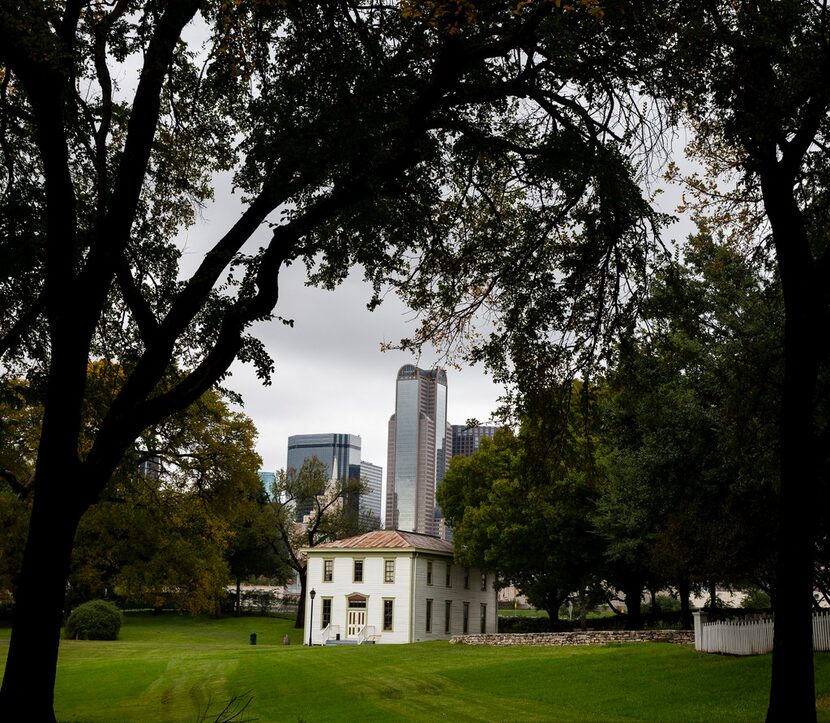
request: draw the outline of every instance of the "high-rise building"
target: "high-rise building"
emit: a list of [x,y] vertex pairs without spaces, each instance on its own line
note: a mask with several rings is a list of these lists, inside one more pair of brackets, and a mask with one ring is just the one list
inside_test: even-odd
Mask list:
[[479,449],[481,439],[493,437],[497,428],[494,426],[479,426],[469,427],[462,425],[452,425],[452,456],[470,456]]
[[424,370],[410,364],[402,366],[397,374],[395,411],[389,422],[387,480],[385,525],[387,529],[396,529],[437,535],[435,499],[435,487],[443,479],[450,456],[451,429],[447,422],[447,379],[444,369]]
[[265,491],[270,494],[271,491],[276,481],[276,473],[268,471],[259,471],[258,475]]
[[153,455],[139,463],[139,473],[149,479],[156,481],[158,481],[162,475],[163,469],[162,459],[160,455]]
[[[347,480],[360,478],[361,439],[359,435],[327,433],[320,434],[293,435],[288,438],[287,468],[299,471],[306,459],[316,457],[325,465],[328,480]],[[297,501],[295,509],[296,520],[300,523],[311,510],[313,501]],[[351,503],[357,505],[356,501]]]
[[367,486],[367,490],[359,495],[359,512],[365,521],[370,513],[379,525],[381,518],[382,474],[382,467],[366,461],[361,460],[360,467],[360,478]]

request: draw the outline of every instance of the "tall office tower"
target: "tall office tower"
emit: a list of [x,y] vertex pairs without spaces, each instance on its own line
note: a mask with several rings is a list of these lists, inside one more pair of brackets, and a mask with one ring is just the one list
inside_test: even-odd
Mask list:
[[258,475],[263,486],[266,492],[270,493],[273,486],[276,481],[276,473],[267,471],[259,471]]
[[452,425],[452,456],[470,456],[479,449],[481,438],[493,438],[497,427],[493,426],[481,426],[469,427],[462,425]]
[[[326,433],[322,434],[294,435],[288,438],[287,468],[299,471],[306,459],[316,457],[326,465],[327,478],[334,481],[360,478],[361,439],[359,435]],[[298,501],[295,508],[295,519],[300,523],[311,510],[313,502],[309,501]],[[356,505],[357,500],[347,502]]]
[[368,489],[359,496],[359,512],[362,518],[367,519],[370,513],[374,521],[379,525],[381,520],[382,467],[369,462],[361,460],[360,467],[360,478],[367,485]]
[[139,464],[139,473],[149,479],[157,481],[160,479],[163,469],[162,459],[160,455],[153,455]]
[[396,385],[396,409],[389,422],[387,481],[385,525],[387,529],[397,529],[437,535],[435,500],[435,487],[443,479],[450,456],[451,427],[447,423],[447,377],[443,369],[423,370],[413,365],[405,365],[398,371]]

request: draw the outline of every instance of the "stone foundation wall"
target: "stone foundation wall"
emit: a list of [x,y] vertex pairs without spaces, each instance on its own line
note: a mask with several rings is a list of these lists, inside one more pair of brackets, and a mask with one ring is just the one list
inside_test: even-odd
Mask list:
[[680,630],[603,631],[592,631],[591,630],[554,633],[475,634],[457,635],[450,639],[450,643],[498,646],[528,645],[543,646],[559,646],[600,645],[615,642],[664,642],[686,644],[694,644],[694,631]]

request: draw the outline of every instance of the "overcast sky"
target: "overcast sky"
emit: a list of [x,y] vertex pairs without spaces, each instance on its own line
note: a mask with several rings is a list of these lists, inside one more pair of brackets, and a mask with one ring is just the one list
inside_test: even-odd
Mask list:
[[[405,363],[417,363],[423,368],[431,368],[436,362],[435,353],[426,350],[420,359],[401,352],[380,352],[382,342],[396,341],[413,333],[415,327],[412,315],[392,294],[372,313],[365,308],[372,291],[356,273],[333,292],[305,286],[305,267],[296,263],[280,273],[280,299],[274,314],[295,320],[293,329],[277,321],[255,325],[254,332],[265,344],[277,367],[270,386],[263,386],[249,365],[235,364],[225,385],[244,396],[244,412],[252,418],[259,432],[257,448],[267,472],[285,468],[288,436],[296,434],[341,433],[360,435],[362,442],[362,459],[382,467],[386,478],[387,426],[395,404],[395,380],[398,369]],[[460,425],[473,416],[485,423],[492,415],[502,391],[478,367],[448,370],[448,421]],[[227,230],[240,213],[239,199],[229,194],[227,178],[217,181],[217,202],[203,210],[201,220],[180,238],[183,272],[190,273],[200,261],[205,249]],[[252,241],[253,248],[267,244],[269,233],[264,227]]]
[[[262,387],[249,366],[237,364],[228,386],[244,395],[246,412],[255,422],[259,431],[258,449],[266,470],[273,471],[285,467],[288,435],[313,433],[345,433],[361,435],[362,459],[384,467],[385,480],[388,419],[394,411],[396,374],[402,364],[414,362],[428,369],[435,363],[435,357],[424,355],[419,361],[407,353],[379,351],[382,341],[395,341],[412,332],[407,326],[408,313],[393,297],[372,313],[365,308],[371,291],[354,275],[339,289],[330,293],[305,286],[302,266],[295,266],[282,275],[279,314],[295,320],[292,329],[278,322],[259,325],[254,332],[265,342],[275,361],[276,369],[271,387]],[[500,391],[479,369],[448,370],[448,421],[460,425],[472,416],[487,421],[495,408]]]
[[[244,411],[252,418],[259,431],[257,449],[262,458],[264,470],[273,471],[286,467],[287,438],[293,434],[348,433],[362,436],[362,459],[381,466],[386,480],[387,428],[390,415],[394,412],[396,373],[402,364],[413,363],[429,369],[437,362],[434,352],[425,349],[420,359],[400,352],[380,352],[381,342],[397,341],[414,333],[413,315],[391,294],[374,313],[365,309],[371,293],[358,274],[352,276],[337,290],[330,292],[305,286],[305,268],[298,263],[280,273],[280,299],[274,314],[295,320],[292,329],[277,321],[255,326],[254,333],[263,340],[276,365],[271,386],[263,386],[249,366],[236,363],[225,385],[244,396]],[[231,194],[228,176],[216,178],[216,202],[204,209],[198,223],[179,238],[183,250],[182,273],[188,277],[207,251],[241,214],[239,199]],[[497,400],[504,390],[494,385],[481,368],[448,369],[448,422],[458,425],[473,417],[487,423],[498,404]],[[662,209],[672,213],[681,195],[676,187],[659,199]],[[270,236],[266,226],[253,238],[249,248],[267,245]],[[206,35],[201,19],[189,27],[197,39]],[[122,85],[129,87],[130,69],[126,66],[121,75]],[[682,148],[686,140],[684,136],[675,147]],[[675,226],[672,236],[679,237]]]
[[[374,313],[365,308],[372,292],[357,272],[333,292],[305,286],[305,267],[296,263],[280,273],[280,299],[274,315],[295,320],[293,329],[277,321],[255,325],[253,331],[265,344],[276,365],[271,386],[262,386],[250,366],[236,363],[225,385],[244,396],[244,412],[252,418],[259,432],[257,448],[267,472],[285,468],[288,437],[295,434],[340,433],[360,435],[362,442],[362,459],[381,466],[386,480],[388,419],[394,411],[396,373],[403,364],[416,363],[423,368],[431,368],[437,360],[434,351],[425,349],[420,360],[404,353],[379,350],[383,342],[395,342],[414,333],[414,316],[391,293]],[[448,368],[448,422],[461,425],[471,417],[486,423],[498,405],[497,400],[503,393],[479,367]],[[216,186],[217,201],[203,210],[200,220],[178,240],[183,250],[182,273],[190,274],[207,250],[242,213],[238,197],[229,193],[230,179],[219,177]],[[667,187],[657,201],[661,209],[672,214],[681,198],[679,187]],[[688,219],[684,219],[667,229],[664,240],[682,238],[693,229]],[[264,226],[245,249],[250,250],[267,244],[270,234]],[[684,137],[676,146],[683,148]],[[676,158],[685,167],[689,163]]]

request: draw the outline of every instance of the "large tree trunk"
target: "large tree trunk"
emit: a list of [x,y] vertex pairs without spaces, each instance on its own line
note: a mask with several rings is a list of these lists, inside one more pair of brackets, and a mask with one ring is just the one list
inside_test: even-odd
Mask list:
[[[78,452],[87,364],[84,330],[76,329],[73,335],[70,319],[74,307],[61,300],[50,301],[50,332],[52,355],[49,371],[35,473],[32,511],[17,592],[11,638],[0,697],[0,719],[12,721],[54,721],[54,687],[67,581],[75,535],[81,517],[89,505],[96,480],[82,473]],[[49,215],[50,225],[72,214],[64,212]],[[52,291],[68,288],[57,285]]]
[[777,165],[761,173],[764,204],[772,226],[785,305],[784,354],[785,366],[780,423],[781,472],[779,498],[780,515],[775,587],[777,592],[768,721],[816,721],[812,634],[812,594],[815,517],[818,483],[817,453],[813,425],[815,389],[824,329],[822,296],[803,219],[793,195],[792,180],[782,176]]
[[3,720],[49,722],[56,720],[53,712],[54,690],[60,635],[63,619],[65,591],[74,538],[81,512],[75,511],[71,500],[62,500],[59,494],[45,494],[41,488],[35,494],[14,614],[14,621],[0,698],[0,710]]
[[708,584],[709,604],[709,620],[715,620],[719,618],[719,602],[717,594],[717,586],[715,582],[710,579]]
[[656,626],[660,610],[657,601],[657,590],[654,586],[649,588],[650,602],[649,614],[652,627]]
[[585,631],[587,627],[587,591],[585,586],[581,586],[578,593],[579,613],[579,622],[581,630]]
[[556,630],[559,625],[559,612],[567,594],[562,594],[557,587],[556,589],[549,589],[543,596],[541,602],[542,607],[547,614],[549,618],[551,630]]
[[551,629],[556,629],[559,624],[559,610],[558,606],[546,605],[544,609],[549,618]]
[[687,575],[681,575],[678,584],[678,593],[680,600],[680,607],[681,627],[685,630],[690,630],[693,626],[693,621],[690,606],[690,587]]
[[304,614],[306,594],[307,582],[306,569],[297,572],[301,587],[297,613],[295,621],[295,629],[300,629],[304,628]]
[[624,588],[627,618],[626,627],[629,630],[641,630],[643,626],[642,611],[642,602],[641,597],[643,588],[642,583],[638,582],[632,582]]
[[810,341],[799,337],[803,334],[815,334],[819,327],[803,328],[812,316],[796,320],[790,320],[792,313],[788,308],[785,335],[785,378],[782,399],[781,432],[781,477],[779,497],[780,523],[775,585],[776,599],[771,687],[767,721],[816,721],[812,631],[814,531],[818,471],[815,464],[814,431],[812,427],[814,390],[817,368],[810,357]]

